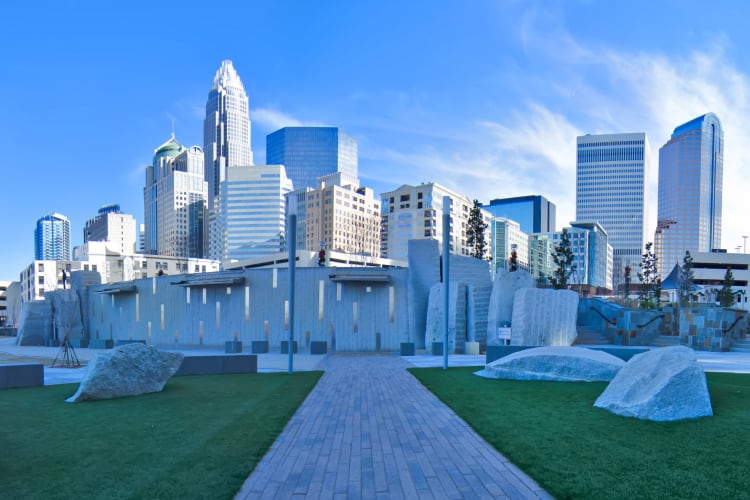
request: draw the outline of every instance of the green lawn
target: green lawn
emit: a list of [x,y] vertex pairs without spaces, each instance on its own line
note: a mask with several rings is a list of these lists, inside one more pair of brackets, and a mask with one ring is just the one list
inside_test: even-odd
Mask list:
[[169,380],[162,392],[134,397],[71,404],[63,401],[77,390],[79,384],[71,384],[0,391],[0,498],[232,498],[269,448],[298,407],[320,378],[323,372],[300,372],[292,374],[229,375],[176,377]]
[[480,368],[453,368],[446,371],[431,368],[410,370],[423,384],[449,406],[499,451],[557,498],[623,499],[644,498],[712,498],[721,499],[750,498],[750,374],[708,373],[707,377],[714,413],[713,417],[666,423],[660,423],[623,417],[592,407],[607,383],[572,383],[483,379],[472,374]]

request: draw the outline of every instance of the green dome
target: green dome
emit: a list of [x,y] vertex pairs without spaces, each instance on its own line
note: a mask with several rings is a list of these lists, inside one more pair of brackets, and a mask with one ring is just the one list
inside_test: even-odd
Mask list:
[[155,160],[160,157],[165,156],[176,157],[184,148],[175,138],[173,134],[170,139],[155,150],[154,157]]

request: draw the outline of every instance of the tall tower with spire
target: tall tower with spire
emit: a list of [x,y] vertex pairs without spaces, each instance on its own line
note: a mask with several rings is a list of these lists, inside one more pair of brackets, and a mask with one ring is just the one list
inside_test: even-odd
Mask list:
[[231,61],[224,59],[214,77],[206,105],[206,116],[204,122],[204,173],[208,188],[209,226],[209,255],[214,258],[215,219],[218,209],[220,183],[226,179],[226,169],[231,166],[249,166],[253,164],[251,145],[251,125],[249,117],[249,101],[243,85]]

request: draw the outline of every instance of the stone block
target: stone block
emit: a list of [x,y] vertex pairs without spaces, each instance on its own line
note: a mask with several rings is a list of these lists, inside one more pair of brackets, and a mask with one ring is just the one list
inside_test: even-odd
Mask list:
[[0,365],[0,389],[40,386],[44,385],[44,365],[40,363],[14,363],[12,364]]
[[226,341],[225,344],[225,352],[228,353],[241,353],[243,350],[243,345],[241,341]]
[[310,353],[314,355],[320,355],[327,354],[327,341],[311,341],[310,348]]
[[414,356],[415,354],[415,343],[411,342],[407,342],[405,343],[401,343],[400,346],[400,355],[403,356]]
[[221,356],[222,364],[222,374],[256,373],[257,373],[257,356],[252,354],[246,355],[239,355]]
[[542,346],[571,346],[575,340],[577,335],[576,322],[577,318],[578,294],[569,290],[563,290],[524,288],[517,291],[515,295],[513,309],[511,345]]
[[443,342],[432,342],[431,347],[431,349],[432,355],[437,356],[442,356],[443,354]]
[[251,352],[256,354],[261,353],[269,353],[269,341],[251,341]]
[[503,270],[499,270],[495,277],[492,288],[489,305],[487,325],[487,345],[496,340],[497,334],[497,328],[507,325],[511,325],[513,308],[515,293],[519,290],[525,288],[535,288],[535,283],[533,277],[529,272],[521,270],[510,272]]
[[[289,341],[282,341],[281,344],[281,354],[288,354],[289,352]],[[293,341],[293,352],[295,355],[298,351],[298,343],[295,339],[295,341]]]

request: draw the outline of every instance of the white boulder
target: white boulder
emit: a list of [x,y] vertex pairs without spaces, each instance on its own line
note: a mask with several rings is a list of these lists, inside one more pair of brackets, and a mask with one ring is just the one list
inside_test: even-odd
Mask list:
[[571,346],[575,340],[577,335],[576,325],[578,302],[578,293],[568,290],[522,288],[515,293],[512,314],[511,345],[534,346]]
[[161,391],[166,382],[179,368],[183,359],[183,353],[163,352],[140,343],[124,344],[108,352],[98,354],[89,364],[85,377],[82,381],[77,392],[65,401],[74,402],[117,398]]
[[549,346],[522,350],[496,360],[486,366],[484,370],[474,373],[480,376],[487,378],[522,380],[542,380],[576,382],[611,381],[625,364],[622,359],[602,351],[576,347],[563,347]]
[[619,415],[654,421],[672,421],[713,415],[704,369],[698,364],[693,349],[681,346],[657,348],[634,356],[610,383],[606,389],[593,405]]

